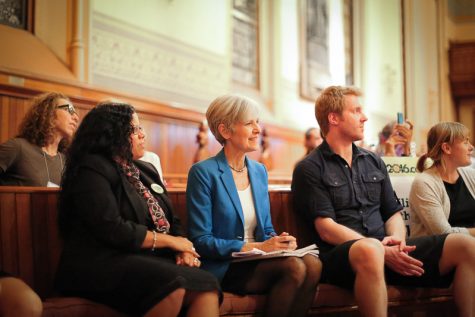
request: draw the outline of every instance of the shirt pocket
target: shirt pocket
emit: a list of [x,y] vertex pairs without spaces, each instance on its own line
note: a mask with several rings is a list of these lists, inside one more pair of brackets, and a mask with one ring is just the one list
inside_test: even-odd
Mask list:
[[368,199],[373,202],[377,202],[381,200],[380,199],[382,188],[382,184],[385,178],[385,175],[379,171],[373,171],[371,172],[362,174],[362,178],[365,185],[365,187],[367,194]]
[[328,174],[324,176],[323,181],[325,185],[328,189],[331,199],[333,205],[335,209],[340,209],[344,207],[348,206],[350,199],[350,191],[348,187],[348,180],[342,175]]

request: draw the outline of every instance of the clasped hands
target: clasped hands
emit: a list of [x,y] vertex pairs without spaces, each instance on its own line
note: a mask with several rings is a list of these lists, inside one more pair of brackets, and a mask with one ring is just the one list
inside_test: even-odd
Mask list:
[[424,273],[423,264],[422,262],[410,256],[409,253],[415,250],[416,246],[407,246],[405,240],[398,238],[394,236],[386,236],[381,242],[385,248],[385,263],[389,268],[398,273],[402,275],[409,276],[420,276]]
[[196,251],[191,241],[186,238],[182,237],[173,237],[172,242],[170,247],[177,252],[175,257],[177,265],[193,267],[200,267],[201,263],[199,259],[200,255]]

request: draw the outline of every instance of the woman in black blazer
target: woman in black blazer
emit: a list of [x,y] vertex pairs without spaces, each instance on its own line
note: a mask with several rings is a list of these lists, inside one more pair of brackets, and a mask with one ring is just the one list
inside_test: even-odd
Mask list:
[[70,148],[60,196],[59,223],[64,242],[64,247],[56,277],[56,285],[64,294],[85,297],[108,305],[127,314],[148,316],[177,316],[183,308],[189,316],[217,316],[219,312],[219,297],[221,293],[217,280],[209,273],[199,269],[201,263],[192,243],[184,237],[179,220],[173,213],[166,191],[155,169],[148,163],[135,160],[143,156],[145,136],[133,107],[126,104],[103,103],[99,105],[88,113],[81,124]]

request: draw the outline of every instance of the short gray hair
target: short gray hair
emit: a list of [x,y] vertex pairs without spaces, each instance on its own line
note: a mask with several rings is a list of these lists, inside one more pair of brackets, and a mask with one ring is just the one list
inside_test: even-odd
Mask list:
[[219,97],[212,101],[207,110],[206,116],[210,130],[220,144],[224,145],[226,141],[219,132],[218,128],[220,124],[224,124],[225,128],[232,130],[234,124],[238,122],[244,122],[255,116],[257,116],[259,107],[257,103],[253,100],[244,96],[236,94],[227,94]]

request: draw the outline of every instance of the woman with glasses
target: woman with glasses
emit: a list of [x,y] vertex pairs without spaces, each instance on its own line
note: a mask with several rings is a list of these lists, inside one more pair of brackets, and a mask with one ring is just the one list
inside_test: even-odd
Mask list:
[[21,186],[39,186],[58,187],[60,183],[65,160],[63,153],[77,127],[79,118],[70,100],[61,93],[52,92],[40,95],[33,100],[33,105],[28,111],[20,124],[19,133],[16,137],[0,145],[0,185]]
[[155,169],[150,163],[137,160],[144,155],[145,136],[134,108],[127,104],[101,103],[85,116],[68,151],[59,204],[59,217],[60,231],[64,240],[64,246],[56,277],[57,288],[66,295],[84,297],[110,306],[124,313],[135,316],[183,316],[218,316],[220,288],[217,280],[213,275],[199,268],[201,263],[192,243],[184,237],[179,220],[174,213],[166,190]]

